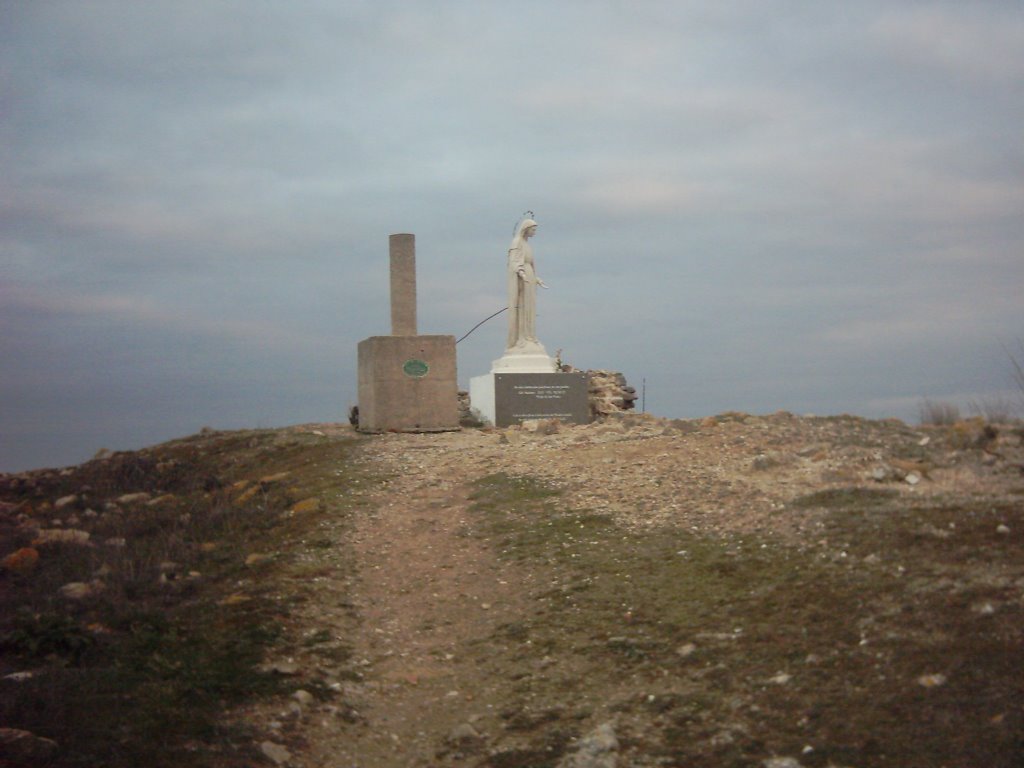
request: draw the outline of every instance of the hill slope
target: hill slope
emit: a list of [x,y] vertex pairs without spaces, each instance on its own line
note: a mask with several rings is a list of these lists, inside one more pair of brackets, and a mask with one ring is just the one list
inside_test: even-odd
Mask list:
[[[808,766],[1017,765],[1023,753],[1024,526],[1021,430],[973,423],[930,429],[856,419],[727,414],[701,421],[671,421],[631,414],[588,426],[363,437],[338,424],[199,436],[64,471],[3,477],[5,554],[38,541],[35,568],[8,567],[0,583],[5,609],[28,606],[19,622],[5,617],[5,673],[33,672],[35,677],[2,682],[5,722],[57,741],[56,765],[84,765],[112,734],[86,733],[66,679],[60,717],[47,716],[46,692],[67,676],[118,677],[121,716],[129,703],[146,704],[149,722],[113,738],[127,765],[144,754],[150,764],[240,765],[259,760],[311,766],[757,765],[774,758]],[[40,542],[40,530],[85,530],[92,543]],[[206,715],[187,728],[160,728],[181,707]],[[135,659],[133,675],[113,676],[113,652]],[[60,593],[61,586],[76,581],[96,590],[76,599]],[[112,691],[95,682],[96,697],[109,701]]]

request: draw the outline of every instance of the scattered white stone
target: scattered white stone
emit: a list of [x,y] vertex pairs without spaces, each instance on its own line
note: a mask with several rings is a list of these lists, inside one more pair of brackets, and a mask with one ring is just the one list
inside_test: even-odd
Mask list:
[[950,529],[938,528],[930,524],[926,524],[921,530],[924,535],[928,535],[940,539],[947,539],[953,535]]
[[130,504],[148,501],[150,498],[150,494],[145,492],[141,492],[137,493],[125,494],[116,499],[117,503],[124,504]]
[[676,648],[676,654],[681,657],[685,658],[693,654],[696,650],[696,645],[692,643],[687,643]]
[[60,749],[58,743],[50,739],[37,736],[32,732],[12,728],[0,727],[0,754],[5,765],[48,765]]
[[303,706],[307,706],[314,702],[314,696],[309,692],[303,689],[299,689],[292,693],[292,698]]
[[86,545],[89,543],[90,535],[87,531],[76,529],[40,529],[34,543],[41,545],[53,543],[66,543],[82,545]]
[[924,436],[918,443],[919,446],[925,446],[929,444],[931,439],[930,436]]
[[54,509],[60,509],[66,506],[75,502],[78,498],[76,494],[72,494],[60,498],[54,502]]
[[947,682],[947,677],[941,673],[923,675],[917,678],[917,683],[923,687],[930,688],[941,686]]
[[579,741],[576,751],[564,757],[558,764],[558,768],[617,768],[619,744],[612,723],[604,723]]
[[907,474],[904,479],[907,484],[914,486],[921,482],[921,476],[919,473],[912,471]]
[[764,768],[802,768],[802,764],[794,758],[790,757],[775,757],[764,760],[762,764]]
[[35,675],[35,673],[31,671],[22,671],[9,674],[3,677],[4,680],[7,680],[20,683],[32,679]]
[[971,609],[972,611],[981,615],[992,615],[997,611],[991,602],[987,602],[973,605]]
[[285,765],[290,761],[291,757],[290,753],[285,746],[269,741],[265,741],[260,744],[261,753],[277,765]]
[[481,735],[472,724],[465,722],[456,726],[448,735],[446,741],[452,745],[459,745],[471,743],[480,739]]
[[101,592],[105,588],[104,583],[97,581],[91,582],[71,582],[60,587],[59,592],[63,598],[73,600],[80,600],[85,599]]
[[769,682],[776,685],[784,685],[788,683],[792,679],[792,675],[785,673],[780,673],[775,676],[769,679],[768,683]]
[[1000,524],[996,529],[996,532],[1002,535],[1006,535],[1010,533],[1010,528],[1004,524]]

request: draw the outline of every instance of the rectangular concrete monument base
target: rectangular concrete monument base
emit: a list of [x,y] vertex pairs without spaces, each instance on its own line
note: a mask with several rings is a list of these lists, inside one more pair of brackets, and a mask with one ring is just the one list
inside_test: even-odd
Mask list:
[[401,431],[420,432],[459,430],[457,391],[455,338],[450,335],[418,335],[414,336],[374,336],[358,343],[358,378],[359,430],[366,432]]
[[498,427],[506,427],[533,419],[559,419],[569,423],[584,424],[589,422],[590,416],[586,375],[582,373],[559,373],[492,373],[472,378],[470,382],[470,395],[471,407],[478,412],[483,421]]

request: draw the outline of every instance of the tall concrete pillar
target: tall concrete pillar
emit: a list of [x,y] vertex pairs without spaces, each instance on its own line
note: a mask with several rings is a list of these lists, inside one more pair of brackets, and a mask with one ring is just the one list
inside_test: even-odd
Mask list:
[[417,309],[415,259],[415,236],[411,234],[392,234],[389,238],[390,266],[391,322],[393,336],[417,336]]
[[404,431],[413,432],[459,430],[455,337],[451,335],[419,335],[417,328],[417,307],[415,261],[415,239],[413,234],[392,234],[389,239],[391,310],[392,331],[390,336],[373,336],[358,343],[358,430],[366,432]]

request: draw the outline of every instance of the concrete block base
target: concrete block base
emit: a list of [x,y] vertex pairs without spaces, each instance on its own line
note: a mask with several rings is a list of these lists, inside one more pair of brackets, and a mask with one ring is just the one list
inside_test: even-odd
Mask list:
[[361,341],[358,346],[358,382],[359,430],[367,432],[400,431],[416,432],[449,431],[459,430],[455,340],[452,335],[418,335],[414,336],[375,336]]

